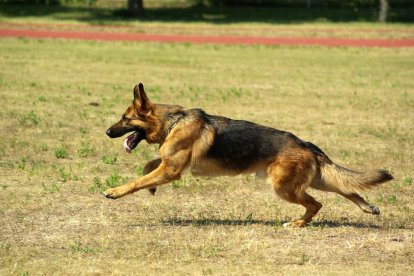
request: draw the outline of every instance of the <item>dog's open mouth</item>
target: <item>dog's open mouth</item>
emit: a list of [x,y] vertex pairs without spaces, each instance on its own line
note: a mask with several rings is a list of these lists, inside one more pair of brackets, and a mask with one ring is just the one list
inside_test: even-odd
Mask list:
[[124,143],[123,145],[126,152],[130,154],[133,149],[137,147],[141,140],[145,139],[145,131],[141,129],[138,129],[137,131],[125,138]]

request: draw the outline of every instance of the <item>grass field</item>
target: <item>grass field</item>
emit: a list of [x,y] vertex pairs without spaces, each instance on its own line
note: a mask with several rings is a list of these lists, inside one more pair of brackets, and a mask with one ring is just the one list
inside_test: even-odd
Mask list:
[[[254,274],[409,274],[413,274],[414,250],[413,160],[414,122],[414,49],[233,46],[46,40],[0,39],[0,275],[67,274]],[[282,201],[276,197],[269,186],[249,175],[232,178],[195,178],[186,174],[182,180],[161,187],[155,196],[143,191],[116,201],[105,199],[100,192],[141,175],[144,163],[157,156],[157,147],[141,143],[131,156],[124,153],[121,139],[108,139],[104,131],[118,119],[132,98],[132,87],[139,81],[143,82],[150,98],[155,102],[174,103],[189,107],[200,107],[210,113],[247,120],[290,131],[318,145],[337,163],[359,170],[382,168],[390,170],[397,179],[363,195],[382,210],[381,217],[366,215],[350,202],[336,195],[310,191],[324,206],[311,225],[302,229],[285,229],[280,224],[303,214],[302,208]]]

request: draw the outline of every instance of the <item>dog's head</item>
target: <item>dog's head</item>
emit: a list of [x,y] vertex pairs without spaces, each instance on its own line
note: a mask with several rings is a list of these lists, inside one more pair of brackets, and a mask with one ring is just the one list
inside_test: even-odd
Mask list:
[[161,126],[161,122],[156,114],[157,105],[151,103],[146,94],[142,82],[134,87],[133,93],[134,97],[132,103],[123,114],[121,120],[109,128],[105,133],[111,138],[116,138],[122,136],[127,133],[134,132],[124,140],[124,148],[129,153],[136,147],[141,140],[146,139],[148,143],[156,143],[158,138]]

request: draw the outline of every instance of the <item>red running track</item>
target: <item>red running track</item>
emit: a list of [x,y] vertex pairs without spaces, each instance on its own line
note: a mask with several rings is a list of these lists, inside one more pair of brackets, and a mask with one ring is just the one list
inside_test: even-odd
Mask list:
[[59,38],[68,39],[91,40],[114,41],[140,41],[157,42],[180,43],[184,42],[201,44],[205,43],[214,44],[231,44],[254,45],[292,45],[315,46],[332,46],[363,47],[414,47],[414,39],[356,39],[334,38],[315,38],[273,37],[248,37],[226,36],[179,35],[151,34],[102,32],[80,31],[46,30],[30,30],[20,29],[0,28],[0,37],[17,37],[40,38]]

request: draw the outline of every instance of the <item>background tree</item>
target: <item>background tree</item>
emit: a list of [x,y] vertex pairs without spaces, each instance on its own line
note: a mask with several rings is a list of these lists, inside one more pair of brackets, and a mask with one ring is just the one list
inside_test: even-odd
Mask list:
[[388,0],[380,0],[379,3],[380,7],[379,8],[379,21],[382,22],[386,22],[387,20],[389,8],[389,4]]
[[142,16],[144,10],[143,5],[143,0],[128,0],[128,9],[131,15],[135,16],[136,17]]

